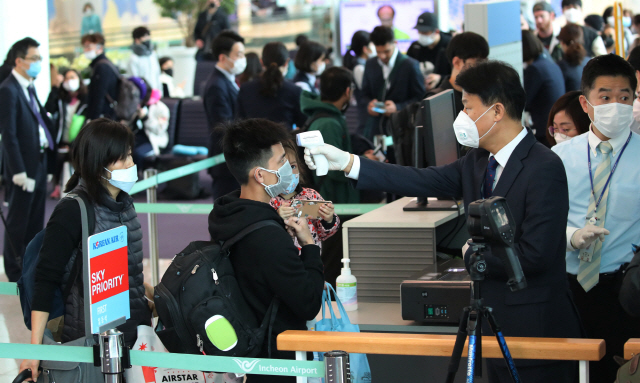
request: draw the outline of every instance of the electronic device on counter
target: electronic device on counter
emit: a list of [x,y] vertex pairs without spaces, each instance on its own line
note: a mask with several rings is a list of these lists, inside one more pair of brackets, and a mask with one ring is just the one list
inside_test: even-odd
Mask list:
[[441,272],[433,272],[433,268],[425,269],[402,282],[400,287],[401,293],[401,303],[402,319],[407,320],[412,320],[428,324],[449,324],[458,325],[461,311],[468,306],[471,295],[471,280],[462,259],[457,258],[438,262],[437,269]]
[[[416,125],[414,133],[414,167],[423,168],[430,166],[443,166],[456,161],[459,157],[459,148],[452,125],[456,118],[455,100],[453,90],[446,90],[423,100],[416,118]],[[412,201],[403,208],[404,211],[453,210],[459,209],[458,202],[450,199],[430,201],[421,196],[417,201]]]

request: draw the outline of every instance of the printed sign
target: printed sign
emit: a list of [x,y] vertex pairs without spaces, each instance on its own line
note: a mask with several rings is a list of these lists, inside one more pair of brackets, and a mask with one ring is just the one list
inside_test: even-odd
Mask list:
[[92,333],[100,333],[100,327],[123,317],[130,319],[129,294],[128,263],[127,228],[121,226],[89,237],[89,278],[91,329]]

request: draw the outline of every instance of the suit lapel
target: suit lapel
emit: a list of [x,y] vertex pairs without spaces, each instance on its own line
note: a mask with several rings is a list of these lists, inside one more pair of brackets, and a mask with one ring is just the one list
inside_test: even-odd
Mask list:
[[508,192],[515,181],[518,175],[523,168],[522,160],[527,156],[532,146],[535,144],[536,140],[530,130],[525,137],[516,147],[510,157],[493,191],[493,195],[505,197]]
[[476,162],[474,169],[474,200],[478,199],[482,199],[482,188],[488,164],[488,160],[489,152],[483,149],[479,149],[482,150],[480,157]]
[[29,99],[25,96],[24,90],[18,81],[13,74],[11,72],[10,76],[14,86],[20,96],[19,97],[25,104],[26,108],[31,112],[31,114],[37,122],[37,117],[35,113],[31,107]]

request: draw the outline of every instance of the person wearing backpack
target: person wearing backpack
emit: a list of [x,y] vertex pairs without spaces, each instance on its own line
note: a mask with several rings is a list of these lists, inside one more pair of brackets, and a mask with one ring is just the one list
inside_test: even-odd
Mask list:
[[[277,351],[276,336],[286,330],[307,330],[306,321],[315,318],[320,310],[324,279],[319,247],[315,245],[305,218],[290,217],[285,222],[270,204],[270,199],[284,192],[294,178],[282,144],[289,139],[289,134],[282,126],[264,119],[248,119],[231,123],[226,126],[223,144],[225,158],[230,171],[241,185],[240,189],[217,199],[209,218],[209,230],[212,240],[226,241],[254,223],[265,221],[277,224],[265,226],[248,234],[230,248],[230,258],[240,290],[258,322],[262,322],[274,298],[280,302],[272,327],[270,341],[265,340],[258,358],[267,357],[283,359],[295,359],[294,352]],[[247,383],[271,382],[296,382],[296,377],[249,375]],[[295,234],[301,247],[300,254],[287,231]]]
[[110,105],[109,98],[112,100],[118,100],[118,90],[119,76],[114,69],[114,64],[104,55],[104,48],[105,40],[102,34],[98,33],[82,36],[81,42],[84,52],[84,56],[90,61],[91,77],[88,94],[88,104],[86,113],[87,121],[103,117],[116,120],[116,114],[114,108]]
[[[127,226],[130,319],[117,328],[124,333],[125,346],[132,347],[137,340],[137,325],[151,325],[151,310],[145,294],[142,259],[142,232],[133,203],[133,199],[128,193],[137,179],[137,171],[130,154],[134,144],[134,136],[130,129],[120,123],[101,118],[91,122],[82,129],[73,143],[71,159],[75,172],[67,184],[65,192],[86,194],[95,214],[94,233],[100,233],[123,225]],[[58,203],[46,227],[35,273],[35,284],[31,310],[31,344],[41,344],[45,328],[48,324],[49,316],[55,291],[62,288],[62,284],[72,283],[68,296],[64,297],[65,312],[61,326],[61,341],[65,343],[85,336],[82,284],[82,272],[72,272],[82,269],[82,263],[76,263],[70,259],[82,260],[83,254],[79,247],[82,236],[82,229],[79,203],[66,197]],[[31,369],[34,382],[37,378],[39,360],[23,360],[19,370]]]

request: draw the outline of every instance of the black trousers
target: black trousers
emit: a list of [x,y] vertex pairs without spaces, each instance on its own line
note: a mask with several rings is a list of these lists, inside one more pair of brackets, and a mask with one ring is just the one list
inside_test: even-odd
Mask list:
[[618,365],[613,359],[614,355],[623,356],[624,343],[630,338],[640,338],[640,319],[629,316],[622,307],[618,298],[621,285],[624,275],[623,268],[617,272],[610,274],[600,274],[599,282],[587,293],[577,281],[576,276],[569,274],[570,287],[573,293],[575,302],[578,309],[588,338],[604,339],[606,343],[606,354],[600,362],[590,362],[590,382],[615,382]]
[[236,179],[232,177],[231,178],[225,177],[213,177],[212,186],[212,191],[214,202],[218,198],[240,188],[240,186]]
[[8,196],[8,211],[4,237],[4,243],[3,256],[5,272],[10,282],[17,282],[22,272],[22,259],[27,245],[44,226],[44,222],[46,191],[46,159],[43,159],[35,180],[35,190],[30,194],[12,183],[11,178],[7,178],[5,192]]

